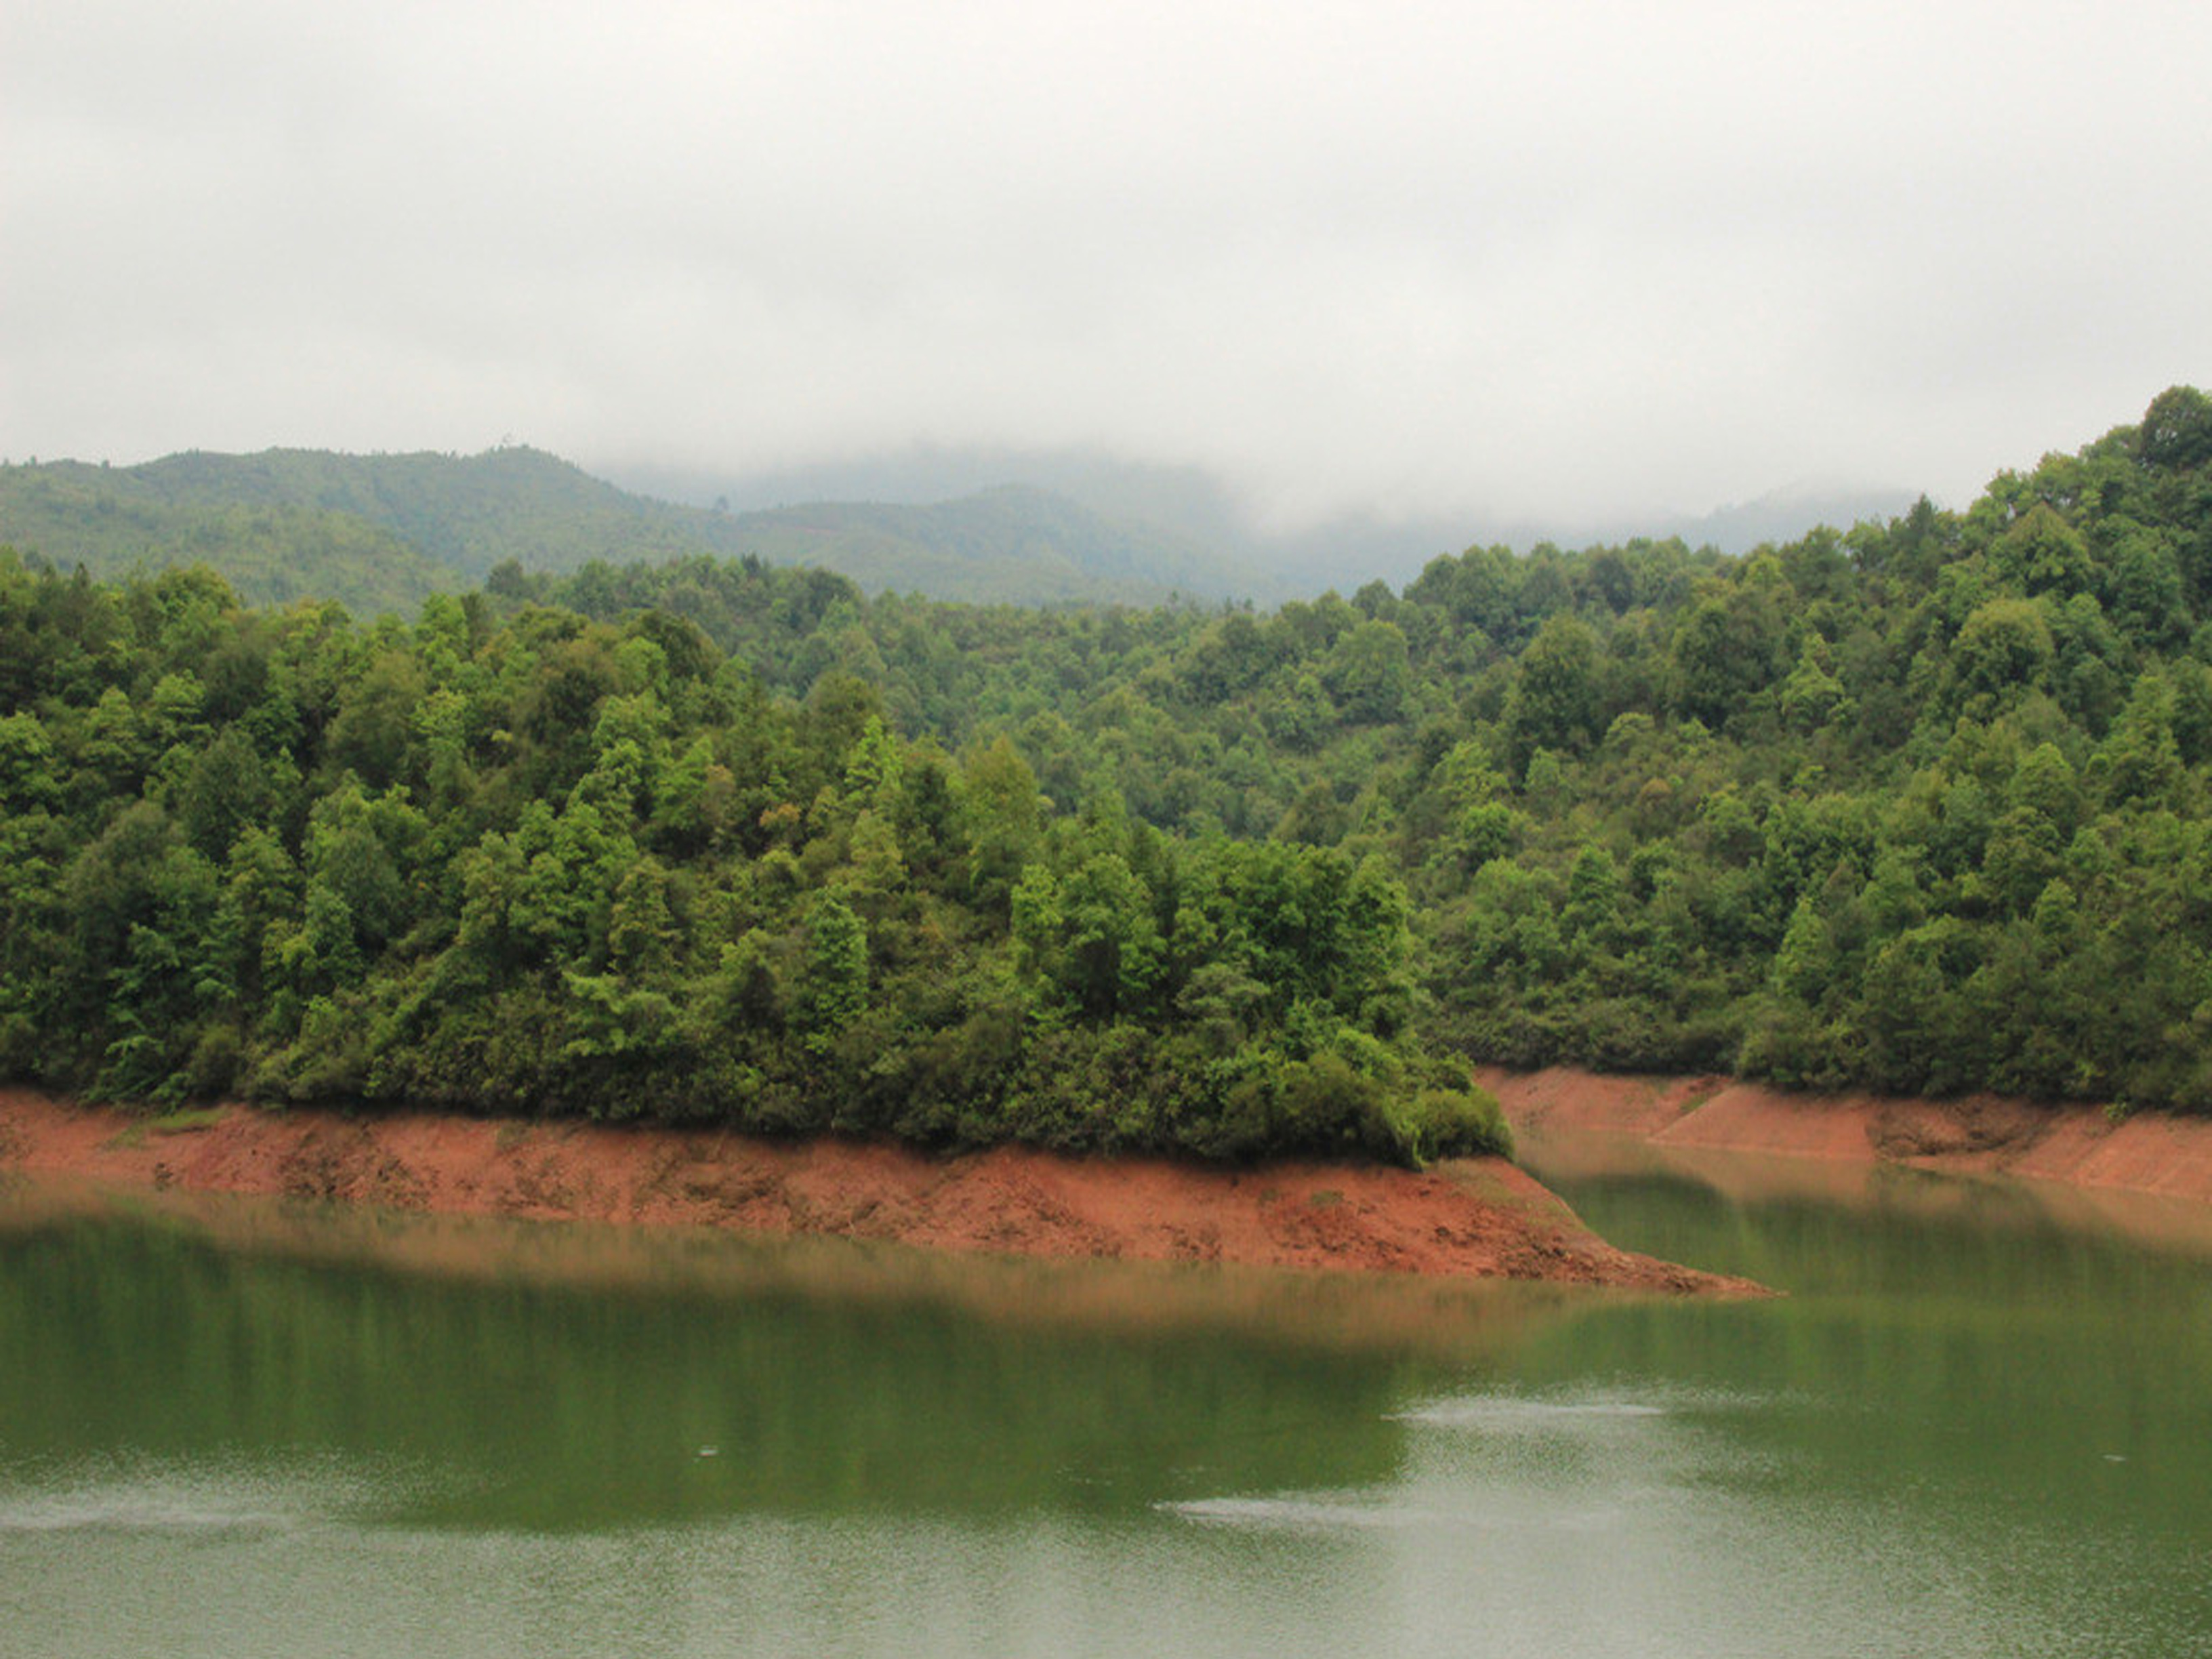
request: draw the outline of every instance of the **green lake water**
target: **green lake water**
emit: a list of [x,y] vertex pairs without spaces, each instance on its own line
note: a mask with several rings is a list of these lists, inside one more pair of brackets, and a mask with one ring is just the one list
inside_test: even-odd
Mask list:
[[1615,1242],[1775,1285],[1780,1300],[1695,1304],[1355,1279],[964,1261],[878,1249],[156,1200],[100,1200],[19,1183],[0,1193],[0,1654],[46,1655],[592,1654],[2174,1655],[2212,1652],[2212,1257],[2188,1241],[2142,1244],[2103,1218],[2063,1222],[2008,1189],[1902,1180],[1844,1194],[1712,1185],[1697,1171],[1565,1161],[1553,1180]]

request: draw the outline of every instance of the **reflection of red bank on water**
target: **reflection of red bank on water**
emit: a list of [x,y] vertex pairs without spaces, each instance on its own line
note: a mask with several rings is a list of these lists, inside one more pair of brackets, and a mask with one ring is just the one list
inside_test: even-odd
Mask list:
[[414,1114],[350,1118],[327,1112],[232,1108],[181,1118],[182,1129],[114,1111],[70,1106],[25,1091],[0,1091],[0,1168],[75,1175],[118,1185],[325,1198],[405,1209],[672,1225],[709,1225],[758,1234],[830,1234],[969,1251],[1503,1278],[1674,1291],[1745,1291],[1755,1289],[1613,1249],[1589,1232],[1539,1182],[1503,1159],[1452,1160],[1425,1172],[1304,1161],[1232,1170],[1153,1158],[1071,1159],[1019,1147],[938,1156],[895,1146],[836,1140],[775,1143],[717,1131],[497,1121]]
[[[1498,1098],[1516,1134],[1547,1171],[1594,1173],[1624,1158],[1627,1142],[1644,1165],[1670,1168],[1747,1198],[1795,1191],[1848,1200],[1900,1168],[1972,1177],[2017,1177],[2009,1188],[2061,1220],[2106,1224],[2143,1238],[2212,1249],[2212,1120],[2138,1113],[2117,1121],[2094,1106],[2047,1106],[1986,1094],[1941,1102],[1854,1091],[1799,1095],[1728,1079],[1598,1075],[1561,1066],[1526,1073],[1486,1066],[1476,1075]],[[1887,1201],[1899,1196],[1893,1179],[1881,1188]]]

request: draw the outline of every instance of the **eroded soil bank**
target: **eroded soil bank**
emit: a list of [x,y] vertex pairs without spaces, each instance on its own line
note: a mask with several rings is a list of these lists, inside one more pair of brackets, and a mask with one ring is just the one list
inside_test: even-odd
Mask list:
[[1984,1093],[1941,1102],[1860,1092],[1797,1095],[1724,1077],[1606,1076],[1560,1066],[1528,1073],[1481,1066],[1476,1076],[1497,1097],[1517,1133],[1539,1135],[1555,1128],[1630,1136],[1655,1146],[1916,1167],[1966,1174],[2001,1174],[2089,1189],[2116,1189],[2212,1205],[2212,1121],[2139,1113],[2116,1122],[2093,1107],[2050,1107]]
[[1157,1159],[1068,1159],[1016,1147],[939,1158],[885,1145],[829,1140],[783,1144],[713,1131],[491,1121],[427,1115],[366,1117],[228,1107],[177,1132],[122,1112],[72,1106],[28,1091],[0,1091],[0,1170],[78,1176],[118,1186],[325,1198],[439,1212],[717,1227],[771,1235],[823,1234],[1031,1256],[1220,1261],[1259,1266],[1500,1278],[1678,1292],[1755,1293],[1758,1288],[1617,1249],[1596,1237],[1534,1179],[1500,1159],[1455,1160],[1423,1172],[1305,1162],[1223,1170]]

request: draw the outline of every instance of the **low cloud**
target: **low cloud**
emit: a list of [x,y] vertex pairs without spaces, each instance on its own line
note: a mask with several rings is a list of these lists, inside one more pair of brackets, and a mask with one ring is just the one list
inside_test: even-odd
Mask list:
[[758,472],[925,445],[1094,449],[1218,471],[1273,523],[1355,511],[1584,523],[1703,508],[1811,477],[1908,485],[1963,501],[1996,469],[2094,437],[2175,380],[2211,381],[2211,155],[2197,110],[2212,43],[2201,9],[1957,6],[1872,18],[1731,4],[1373,8],[1199,4],[1068,15],[1012,5],[356,7],[27,5],[6,7],[0,208],[10,251],[0,295],[0,453],[135,459],[182,447],[477,448],[514,436],[592,463]]

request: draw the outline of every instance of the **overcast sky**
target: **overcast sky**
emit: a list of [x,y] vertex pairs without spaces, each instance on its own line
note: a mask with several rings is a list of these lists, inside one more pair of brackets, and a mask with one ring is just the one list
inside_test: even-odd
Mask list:
[[0,0],[0,455],[136,461],[180,448],[481,449],[512,437],[597,466],[660,463],[739,475],[927,444],[1097,448],[1218,470],[1279,520],[1340,510],[1577,521],[1717,506],[1803,480],[1907,485],[1962,505],[1996,470],[2094,438],[2176,380],[2212,386],[2212,7],[2194,3],[1652,4],[975,3],[353,3]]

